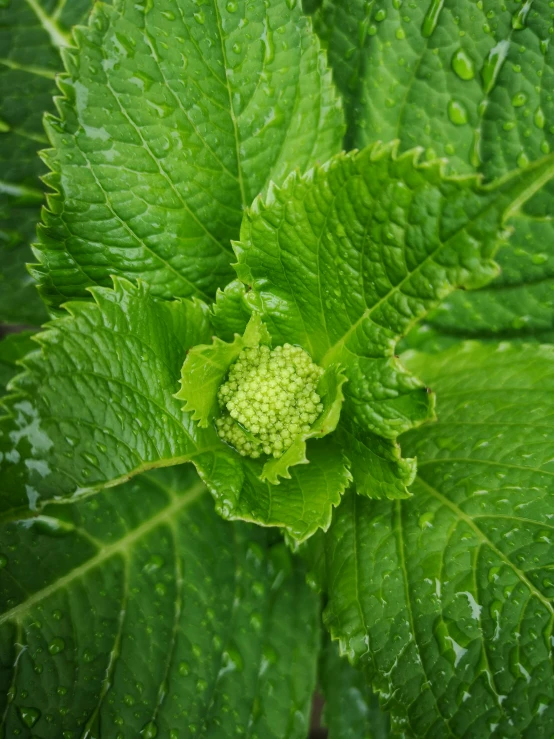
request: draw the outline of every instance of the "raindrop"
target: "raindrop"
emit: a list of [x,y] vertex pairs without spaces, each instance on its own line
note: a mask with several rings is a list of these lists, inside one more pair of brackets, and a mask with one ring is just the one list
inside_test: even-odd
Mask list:
[[503,64],[507,56],[510,44],[509,40],[502,40],[491,49],[484,63],[481,73],[485,94],[489,94],[495,84]]
[[297,0],[286,0],[287,6],[289,9],[290,10],[294,10],[296,6],[297,2]]
[[517,158],[517,163],[518,167],[522,169],[526,168],[529,164],[530,162],[529,158],[526,153],[522,151]]
[[395,35],[398,40],[402,40],[406,38],[406,34],[403,28],[399,27],[400,28],[397,28]]
[[188,675],[190,670],[189,665],[188,663],[183,661],[179,663],[179,665],[178,669],[179,675],[184,677]]
[[167,591],[167,589],[164,583],[160,582],[157,582],[155,586],[155,590],[158,595],[162,596],[166,595]]
[[451,122],[456,125],[463,125],[467,123],[468,117],[467,111],[465,107],[461,102],[454,100],[450,100],[448,104],[448,115]]
[[541,107],[538,107],[535,113],[534,118],[534,124],[540,129],[544,129],[546,121],[545,115]]
[[65,643],[63,639],[59,637],[55,637],[48,646],[48,650],[51,655],[56,655],[63,651],[65,647]]
[[124,698],[123,699],[124,703],[128,706],[132,706],[135,704],[135,700],[133,696],[129,694],[125,694]]
[[452,67],[455,73],[463,80],[472,80],[475,76],[475,71],[473,62],[465,50],[460,48],[453,54],[452,61]]
[[41,715],[40,711],[38,709],[31,707],[25,707],[21,706],[19,709],[20,716],[22,721],[28,728],[32,728],[37,722]]
[[380,8],[376,13],[374,17],[377,22],[381,22],[385,19],[387,15],[387,11],[383,8]]
[[155,739],[158,733],[158,727],[154,721],[150,721],[146,724],[145,724],[140,733],[146,739]]
[[0,570],[7,566],[8,561],[8,558],[4,555],[0,555]]
[[511,102],[514,107],[520,107],[524,105],[527,100],[527,96],[524,92],[520,92],[515,94],[512,98]]
[[422,35],[427,38],[431,36],[436,28],[439,16],[444,4],[444,0],[431,0],[431,3],[425,16],[422,27]]
[[512,28],[516,30],[520,30],[525,28],[527,16],[531,7],[533,0],[526,0],[523,5],[518,11],[512,18]]
[[143,572],[150,574],[160,569],[165,563],[164,558],[157,554],[151,556],[147,563],[143,566]]
[[232,49],[235,54],[240,54],[242,49],[241,45],[239,43],[235,43],[234,45],[233,43]]
[[236,12],[238,7],[237,2],[234,1],[236,0],[231,0],[227,3],[226,8],[229,13],[233,13]]
[[61,620],[63,615],[61,610],[57,609],[52,612],[52,616],[56,621],[60,621]]
[[163,16],[168,20],[172,21],[175,20],[175,16],[176,17],[174,13],[170,11],[162,11],[161,14]]
[[199,12],[193,14],[193,16],[195,20],[198,24],[203,25],[205,24],[205,15],[203,11],[199,11]]

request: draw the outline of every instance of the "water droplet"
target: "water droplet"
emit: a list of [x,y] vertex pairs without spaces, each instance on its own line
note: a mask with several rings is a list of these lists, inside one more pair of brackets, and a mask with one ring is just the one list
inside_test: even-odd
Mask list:
[[267,15],[264,18],[264,31],[262,35],[262,40],[264,43],[264,64],[269,64],[274,61],[275,50],[274,46],[273,37],[269,25],[269,21]]
[[544,129],[546,121],[545,115],[541,107],[538,107],[535,113],[534,118],[534,124],[540,129]]
[[550,146],[548,141],[544,140],[543,140],[540,145],[541,151],[543,154],[548,154],[550,151]]
[[233,43],[232,49],[235,54],[240,54],[242,49],[241,45],[239,43],[235,43],[234,45]]
[[406,34],[403,28],[400,27],[396,29],[395,35],[398,40],[402,40],[406,38]]
[[468,114],[466,109],[464,105],[460,102],[456,100],[450,100],[448,104],[448,115],[451,122],[456,125],[463,125],[467,123],[468,118]]
[[57,689],[57,694],[61,696],[62,696],[66,695],[68,691],[67,687],[61,686],[60,685]]
[[158,582],[155,586],[155,590],[158,595],[162,596],[166,595],[167,591],[166,585],[162,582]]
[[133,706],[135,704],[135,700],[133,696],[129,694],[125,694],[124,698],[123,699],[125,704],[129,706]]
[[533,0],[526,0],[522,6],[518,11],[512,18],[512,28],[516,30],[520,30],[525,28],[527,16],[531,7]]
[[198,24],[203,25],[205,24],[205,15],[203,11],[199,11],[199,12],[193,14],[193,16],[195,20]]
[[147,563],[143,567],[143,572],[150,574],[154,573],[162,567],[165,563],[164,558],[159,555],[154,554],[150,558]]
[[83,653],[83,658],[84,662],[89,663],[90,663],[95,659],[94,654],[91,650],[87,649],[85,649]]
[[439,16],[444,4],[444,0],[431,0],[431,2],[424,19],[422,26],[422,35],[427,38],[430,37],[436,28]]
[[171,21],[175,20],[176,17],[174,13],[170,11],[162,11],[161,14],[163,16],[167,19]]
[[529,164],[530,160],[527,154],[523,151],[522,151],[517,158],[517,163],[518,167],[522,169],[526,168]]
[[203,679],[198,679],[196,684],[196,688],[199,692],[203,692],[207,689],[208,685],[208,683]]
[[28,728],[32,728],[37,722],[41,715],[40,711],[33,707],[27,707],[19,706],[19,713],[22,721]]
[[507,56],[510,44],[509,40],[502,40],[491,49],[484,63],[481,73],[482,80],[485,93],[489,94],[495,84],[503,64]]
[[387,13],[386,9],[382,8],[381,7],[376,13],[374,17],[377,22],[381,22],[387,17]]
[[510,120],[512,121],[506,121],[503,125],[503,130],[508,131],[510,131],[514,129],[517,124],[515,123],[517,122]]
[[63,651],[65,647],[65,643],[63,639],[59,637],[55,637],[48,646],[48,650],[51,655],[56,655]]
[[179,663],[178,672],[179,670],[179,675],[183,676],[183,677],[188,675],[190,670],[189,665],[188,663],[183,661]]
[[451,65],[454,71],[461,79],[466,81],[474,79],[475,71],[473,61],[464,49],[460,48],[453,54]]
[[146,739],[155,739],[158,733],[158,729],[157,725],[154,721],[150,721],[146,724],[145,724],[140,733]]
[[286,0],[287,6],[289,9],[290,10],[294,10],[296,6],[297,2],[297,0]]
[[527,96],[526,94],[522,92],[518,92],[513,96],[511,101],[513,106],[516,107],[522,107],[525,103],[527,100]]
[[546,55],[548,48],[549,43],[549,39],[544,39],[540,40],[540,48],[542,55]]
[[4,555],[0,555],[0,570],[7,566],[8,561],[8,558]]
[[229,13],[233,13],[237,11],[238,5],[236,1],[235,0],[231,0],[226,4],[226,8]]
[[60,621],[62,619],[63,615],[61,610],[57,609],[52,612],[52,616],[56,621]]

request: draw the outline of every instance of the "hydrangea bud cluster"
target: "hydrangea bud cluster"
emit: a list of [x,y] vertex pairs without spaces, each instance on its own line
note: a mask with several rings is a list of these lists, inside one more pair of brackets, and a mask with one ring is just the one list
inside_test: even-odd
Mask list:
[[278,458],[286,451],[298,434],[308,431],[323,409],[316,387],[323,372],[300,347],[286,344],[271,350],[266,346],[244,349],[229,372],[228,379],[219,389],[218,400],[224,415],[216,421],[219,436],[243,455],[258,459],[263,453]]

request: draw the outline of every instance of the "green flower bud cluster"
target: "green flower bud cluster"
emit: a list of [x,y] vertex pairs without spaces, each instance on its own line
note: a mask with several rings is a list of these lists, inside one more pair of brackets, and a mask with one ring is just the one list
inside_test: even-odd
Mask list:
[[323,370],[315,364],[304,350],[299,347],[286,344],[271,350],[266,346],[244,349],[230,370],[227,381],[219,388],[218,401],[225,414],[215,422],[220,437],[236,449],[241,455],[257,458],[264,454],[278,458],[287,450],[299,434],[308,432],[323,409],[323,405],[316,389]]

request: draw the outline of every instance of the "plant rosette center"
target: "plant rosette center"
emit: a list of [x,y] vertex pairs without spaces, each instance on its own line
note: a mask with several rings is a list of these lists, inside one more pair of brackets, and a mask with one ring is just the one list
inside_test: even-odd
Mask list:
[[215,421],[219,437],[232,446],[243,456],[258,458],[263,454],[279,459],[301,433],[308,434],[324,407],[317,389],[318,383],[323,374],[323,369],[317,366],[302,348],[285,344],[272,350],[265,346],[244,349],[230,369],[227,381],[219,388],[218,399],[223,415]]
[[324,437],[336,429],[344,398],[342,387],[347,379],[339,365],[334,364],[324,369],[317,365],[303,348],[288,343],[271,348],[271,336],[257,313],[251,317],[242,336],[235,334],[234,342],[228,343],[216,337],[211,345],[198,345],[190,351],[182,368],[181,388],[176,397],[186,401],[184,408],[201,427],[215,426],[220,440],[234,449],[241,457],[264,461],[260,479],[279,484],[279,477],[290,478],[289,468],[295,465],[308,463],[306,443],[308,439]]

